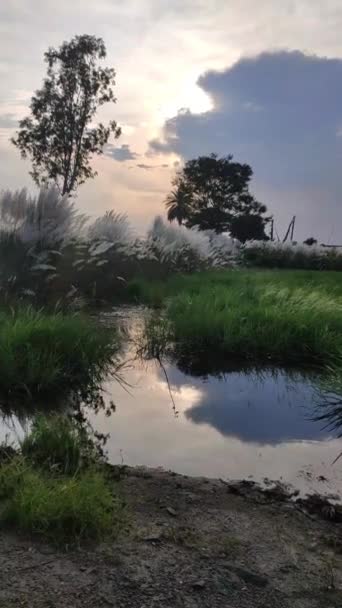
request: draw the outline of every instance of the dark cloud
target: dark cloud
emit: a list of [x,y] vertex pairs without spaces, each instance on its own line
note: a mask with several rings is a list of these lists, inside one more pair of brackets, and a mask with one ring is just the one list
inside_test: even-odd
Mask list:
[[158,168],[167,168],[169,165],[166,163],[161,164],[157,165],[146,164],[144,163],[140,163],[136,165],[138,168],[146,170],[152,170]]
[[15,128],[18,124],[18,120],[16,118],[14,114],[8,113],[4,113],[6,114],[0,114],[0,128],[11,129]]
[[124,162],[130,160],[134,160],[140,156],[131,150],[129,145],[125,144],[120,147],[117,147],[112,144],[107,144],[105,151],[105,155],[115,160],[120,162]]
[[287,215],[298,212],[303,223],[309,212],[313,212],[318,230],[322,217],[327,225],[342,220],[342,101],[342,60],[309,56],[299,52],[277,52],[262,54],[254,58],[243,59],[223,72],[209,72],[200,77],[198,84],[213,100],[214,110],[201,114],[192,114],[189,110],[183,111],[165,123],[161,139],[150,141],[150,152],[155,154],[175,152],[185,159],[212,152],[222,155],[233,153],[236,159],[251,164],[255,172],[255,186],[258,193],[275,199],[264,201],[275,211],[284,205],[284,199],[289,198]]
[[[335,433],[323,428],[324,424],[313,420],[312,404],[317,395],[314,387],[307,383],[299,375],[292,377],[284,372],[264,371],[263,373],[252,371],[247,373],[235,372],[228,373],[219,378],[197,378],[185,375],[174,366],[167,366],[167,375],[177,405],[177,391],[189,387],[194,388],[201,397],[196,403],[184,411],[185,417],[197,424],[207,424],[225,436],[236,438],[244,442],[262,445],[275,445],[290,441],[318,440]],[[163,373],[160,369],[159,374],[163,380]]]

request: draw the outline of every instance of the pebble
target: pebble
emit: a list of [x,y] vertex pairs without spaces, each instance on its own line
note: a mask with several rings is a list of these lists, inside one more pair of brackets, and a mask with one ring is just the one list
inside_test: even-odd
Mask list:
[[169,514],[174,517],[178,516],[177,515],[177,511],[171,507],[167,507],[166,509]]

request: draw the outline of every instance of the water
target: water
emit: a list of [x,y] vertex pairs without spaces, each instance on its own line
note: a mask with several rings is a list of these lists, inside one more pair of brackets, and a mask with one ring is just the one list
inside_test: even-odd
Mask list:
[[[205,368],[184,372],[175,363],[165,360],[162,368],[157,361],[143,361],[136,357],[136,350],[132,343],[122,357],[130,362],[123,374],[126,384],[123,386],[113,380],[106,383],[104,397],[108,405],[112,399],[117,408],[110,417],[102,411],[96,414],[89,408],[88,415],[95,429],[110,435],[107,445],[108,456],[111,462],[162,468],[183,474],[228,479],[250,478],[261,482],[266,478],[290,483],[303,492],[342,493],[342,459],[332,466],[333,461],[342,450],[342,440],[338,438],[338,430],[324,428],[325,422],[314,420],[324,399],[317,387],[317,379],[302,374],[278,370],[235,370],[219,375],[202,375]],[[6,420],[0,428],[0,440],[7,433],[20,435],[23,431],[17,420]],[[132,328],[137,321],[129,312]]]
[[[91,415],[93,424],[102,432],[111,433],[107,448],[111,462],[165,468],[184,474],[229,479],[251,478],[258,481],[279,479],[292,484],[304,492],[342,493],[342,459],[332,467],[332,462],[342,450],[342,440],[338,438],[338,431],[325,428],[325,422],[315,420],[323,399],[317,388],[317,379],[298,373],[273,370],[234,371],[216,376],[192,375],[183,371],[174,363],[164,360],[162,368],[157,361],[133,360],[123,376],[131,388],[122,387],[115,381],[106,385],[107,397],[116,403],[116,411],[111,417]],[[134,352],[130,351],[125,356],[134,359]]]

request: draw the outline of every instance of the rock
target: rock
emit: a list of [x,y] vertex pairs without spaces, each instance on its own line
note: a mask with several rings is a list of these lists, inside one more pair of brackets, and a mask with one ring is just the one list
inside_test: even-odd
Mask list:
[[144,537],[143,538],[142,540],[146,542],[160,542],[162,538],[162,531],[156,531],[158,532],[154,532]]
[[178,516],[177,515],[177,511],[171,507],[167,507],[166,509],[169,514],[174,517]]
[[194,582],[193,581],[192,587],[197,590],[200,590],[204,588],[205,586],[205,581],[201,580],[199,580]]

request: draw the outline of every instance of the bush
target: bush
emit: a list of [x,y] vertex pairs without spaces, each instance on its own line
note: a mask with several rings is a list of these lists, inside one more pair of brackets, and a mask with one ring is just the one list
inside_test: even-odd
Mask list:
[[58,545],[68,545],[88,540],[100,541],[118,532],[123,520],[123,508],[120,500],[112,494],[102,473],[95,470],[89,470],[75,477],[49,477],[41,471],[35,470],[24,458],[18,458],[0,466],[0,495],[2,506],[0,521],[4,524],[12,525],[25,532],[42,535]]
[[100,382],[112,368],[119,346],[118,337],[114,329],[101,327],[90,319],[77,315],[47,314],[29,309],[20,309],[12,314],[4,312],[0,313],[0,391],[5,395],[11,394],[28,395],[32,397],[49,393],[60,394],[90,382]]

